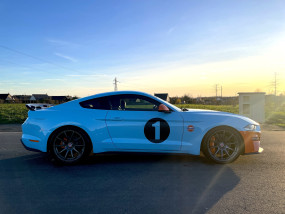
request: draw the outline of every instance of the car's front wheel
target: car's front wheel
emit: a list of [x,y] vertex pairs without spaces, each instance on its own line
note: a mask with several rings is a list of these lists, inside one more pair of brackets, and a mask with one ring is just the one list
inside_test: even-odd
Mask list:
[[67,127],[55,132],[52,136],[50,143],[51,143],[50,151],[52,156],[55,160],[65,164],[73,164],[78,162],[86,158],[89,154],[91,150],[91,143],[89,139],[86,135],[86,133],[79,129],[72,127]]
[[205,156],[209,159],[217,163],[223,164],[232,162],[237,159],[240,155],[244,146],[242,138],[238,132],[232,128],[228,127],[218,127],[209,131],[206,135],[202,143],[202,150]]

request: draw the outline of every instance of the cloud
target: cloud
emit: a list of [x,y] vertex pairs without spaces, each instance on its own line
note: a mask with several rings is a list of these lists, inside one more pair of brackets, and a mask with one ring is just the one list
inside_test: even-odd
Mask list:
[[64,81],[64,79],[42,79],[45,81]]
[[76,47],[81,46],[75,43],[69,42],[64,40],[52,39],[48,39],[47,41],[52,45],[61,46]]
[[3,81],[1,81],[0,84],[17,84],[15,82]]
[[84,74],[80,75],[82,74],[70,74],[72,75],[67,75],[65,76],[72,77],[107,77],[107,75],[105,74],[89,74],[91,75],[85,74],[87,75]]
[[78,60],[72,57],[59,53],[54,53],[55,55],[65,59],[73,62],[77,62]]
[[170,27],[172,28],[168,29],[167,34],[171,34],[175,29],[175,27]]

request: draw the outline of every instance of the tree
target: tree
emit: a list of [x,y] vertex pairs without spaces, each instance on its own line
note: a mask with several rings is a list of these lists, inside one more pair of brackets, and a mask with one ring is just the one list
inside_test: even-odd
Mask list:
[[79,99],[79,97],[75,95],[72,99],[73,100]]
[[181,97],[181,101],[186,104],[188,104],[192,102],[192,100],[191,95],[187,94],[185,94]]
[[175,104],[177,99],[179,98],[176,96],[174,97],[169,97],[170,102],[171,104]]
[[175,104],[181,104],[181,99],[179,97],[177,100],[176,98]]

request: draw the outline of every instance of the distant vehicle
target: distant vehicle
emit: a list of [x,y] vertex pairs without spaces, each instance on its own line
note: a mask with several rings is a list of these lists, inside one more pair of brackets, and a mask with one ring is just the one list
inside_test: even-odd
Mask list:
[[119,152],[146,152],[169,153],[183,153],[197,155],[202,151],[208,159],[220,164],[229,163],[237,159],[241,154],[250,153],[259,153],[263,150],[260,146],[260,127],[258,123],[246,117],[229,113],[206,110],[180,109],[161,99],[145,93],[132,91],[119,91],[94,95],[51,107],[47,105],[33,104],[26,104],[29,109],[28,117],[22,126],[23,133],[21,140],[26,149],[51,153],[56,160],[64,163],[71,164],[78,162],[86,158],[90,153]]

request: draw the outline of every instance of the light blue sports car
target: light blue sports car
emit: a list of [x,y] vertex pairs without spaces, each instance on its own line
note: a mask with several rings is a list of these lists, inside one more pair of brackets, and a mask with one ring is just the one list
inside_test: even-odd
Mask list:
[[250,153],[258,153],[262,151],[260,144],[260,127],[258,123],[248,118],[235,114],[206,110],[180,109],[159,98],[142,92],[128,91],[120,91],[116,92],[103,93],[79,99],[51,107],[41,104],[26,104],[29,109],[28,117],[22,126],[23,133],[21,140],[26,149],[37,151],[48,152],[58,161],[69,164],[81,161],[91,153],[118,152],[147,152],[170,153],[183,153],[197,155],[202,151],[206,157],[217,163],[229,163],[238,158],[241,154]]

